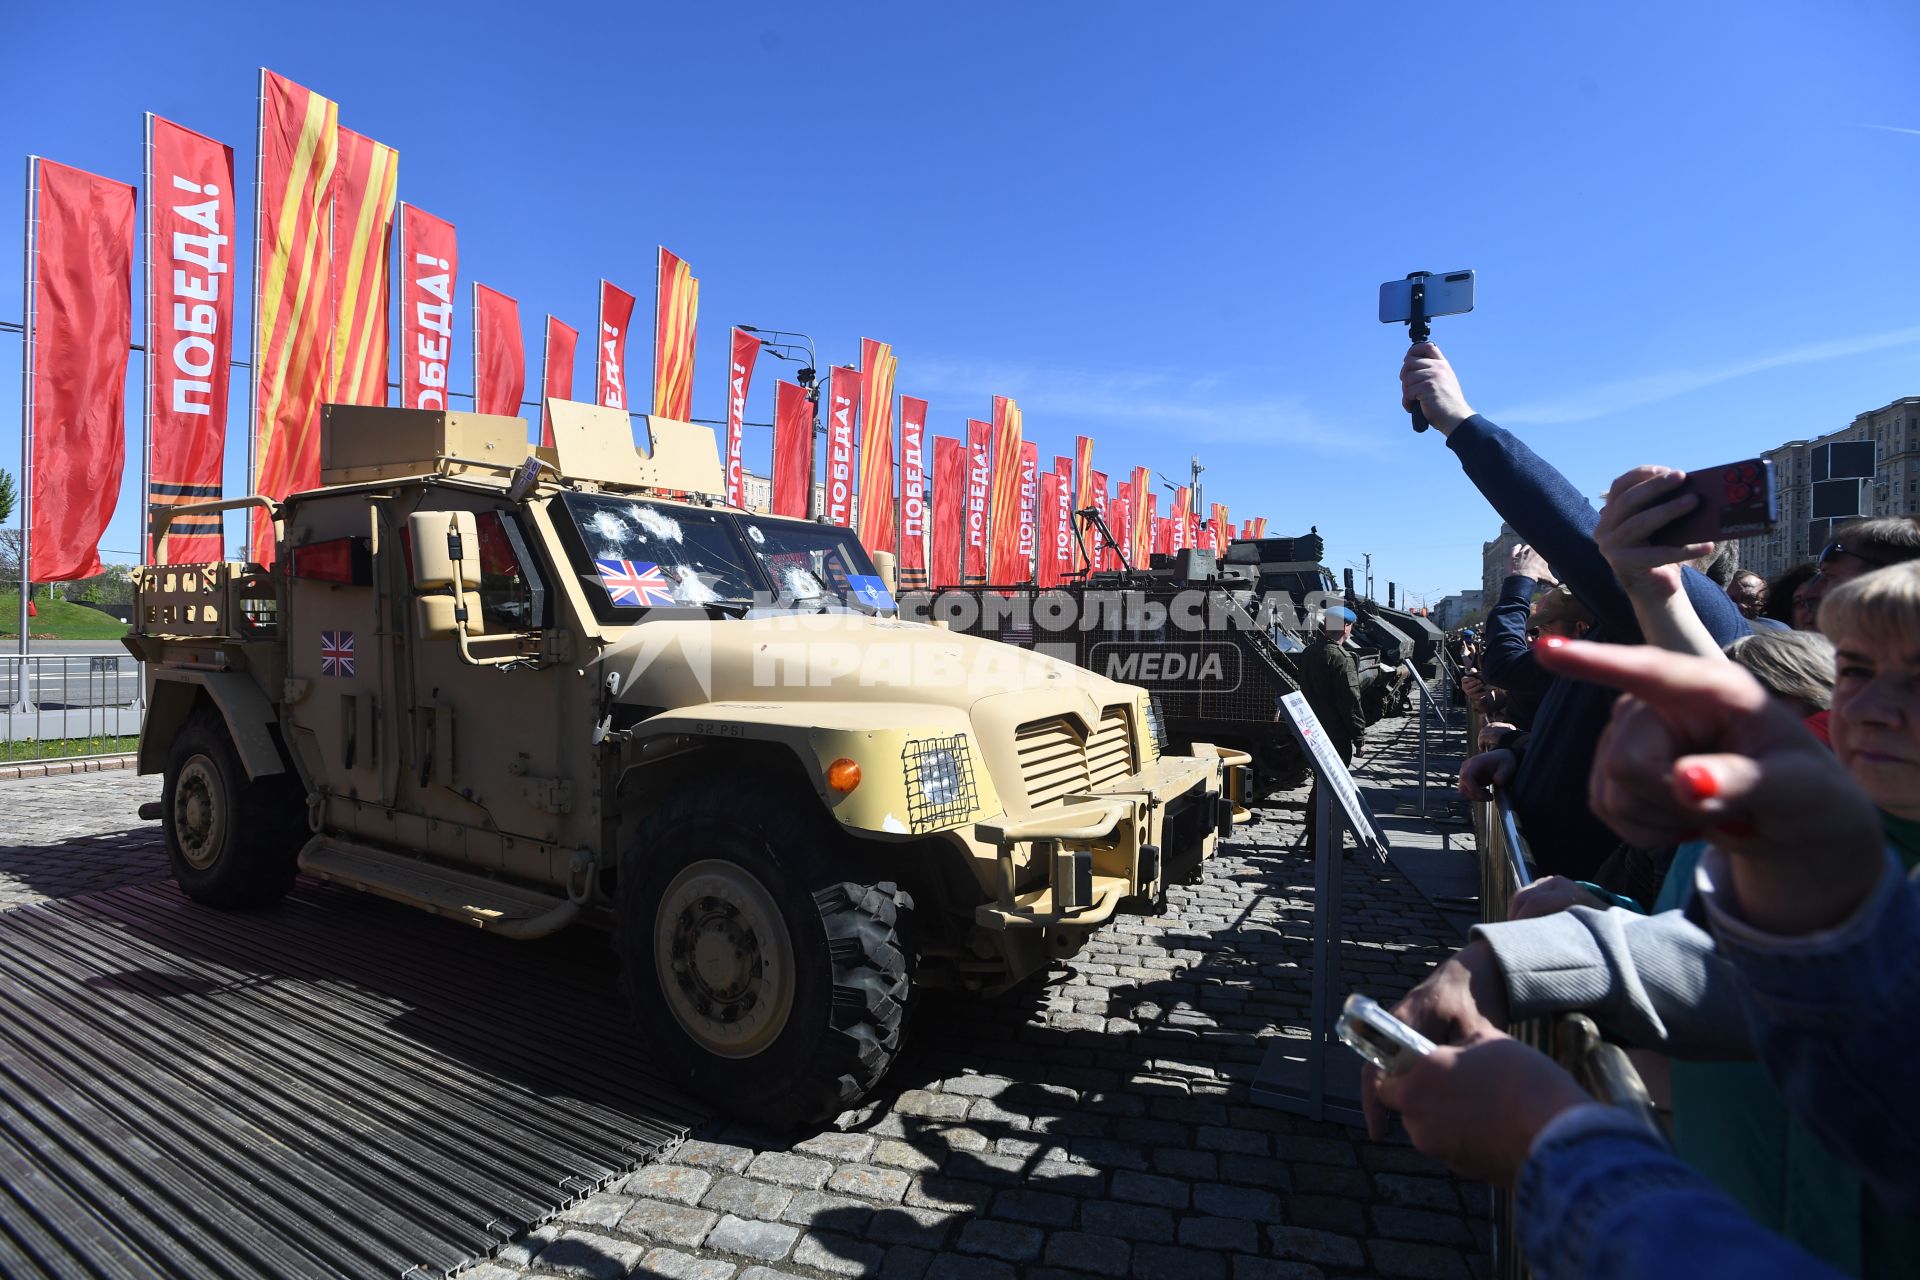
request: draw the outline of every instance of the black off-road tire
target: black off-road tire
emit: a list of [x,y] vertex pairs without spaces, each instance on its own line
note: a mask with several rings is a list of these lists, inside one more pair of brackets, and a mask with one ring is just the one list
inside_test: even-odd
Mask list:
[[184,893],[199,903],[227,909],[259,908],[277,901],[289,891],[297,873],[297,857],[307,834],[305,794],[295,774],[287,773],[250,780],[220,715],[208,708],[194,712],[169,748],[163,779],[162,812],[164,840],[172,874]]
[[[817,799],[798,789],[768,789],[765,779],[733,776],[690,786],[671,797],[644,820],[621,865],[619,943],[625,989],[650,1047],[676,1083],[730,1114],[782,1131],[826,1121],[867,1099],[903,1048],[912,988],[911,897],[895,883],[865,876],[848,855],[844,837],[819,814]],[[777,943],[738,923],[742,913],[727,914],[728,891],[751,901],[758,892],[778,916],[790,948],[785,1015],[762,1043],[729,1045],[724,1054],[682,1022],[704,998],[720,1016],[713,1034],[735,1034],[740,987],[777,998],[777,982],[766,977],[765,957],[777,953]],[[700,945],[750,954],[747,971],[716,987],[692,961]],[[662,971],[661,952],[681,956],[685,971]],[[700,897],[701,884],[723,891]],[[684,908],[670,909],[669,890]]]

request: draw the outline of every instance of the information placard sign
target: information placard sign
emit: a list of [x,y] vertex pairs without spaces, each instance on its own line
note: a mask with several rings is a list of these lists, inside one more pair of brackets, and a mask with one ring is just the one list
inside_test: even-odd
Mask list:
[[1384,861],[1388,853],[1387,841],[1353,779],[1352,774],[1327,737],[1313,710],[1302,693],[1292,692],[1281,697],[1280,702],[1291,726],[1318,775],[1332,790],[1345,812],[1357,839]]

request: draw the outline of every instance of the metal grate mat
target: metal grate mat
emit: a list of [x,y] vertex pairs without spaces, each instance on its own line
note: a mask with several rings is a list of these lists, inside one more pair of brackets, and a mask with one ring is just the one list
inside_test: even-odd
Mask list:
[[263,913],[222,913],[191,904],[170,883],[129,887],[0,913],[0,1275],[360,1277],[445,1274],[479,1257],[678,1140],[704,1113],[654,1072],[628,1019],[607,940],[583,930],[539,943],[513,943],[346,890],[303,883],[288,900]]

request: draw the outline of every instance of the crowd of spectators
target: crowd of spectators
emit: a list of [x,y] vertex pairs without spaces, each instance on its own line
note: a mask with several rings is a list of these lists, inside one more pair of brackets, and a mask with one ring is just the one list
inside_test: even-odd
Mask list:
[[[1489,502],[1525,540],[1479,634],[1462,636],[1463,692],[1479,704],[1488,728],[1461,772],[1460,790],[1476,801],[1505,792],[1541,876],[1394,1010],[1441,1047],[1389,1078],[1369,1068],[1362,1095],[1376,1137],[1397,1111],[1416,1146],[1464,1173],[1515,1189],[1522,1246],[1537,1276],[1920,1275],[1920,1090],[1914,1087],[1920,999],[1920,521],[1888,517],[1845,526],[1815,560],[1770,582],[1738,569],[1730,544],[1667,545],[1658,536],[1698,503],[1671,467],[1639,466],[1616,479],[1600,512],[1520,440],[1472,412],[1441,352],[1425,343],[1408,353],[1401,381]],[[1584,1011],[1619,1043],[1665,1056],[1671,1132],[1593,1099],[1552,1060],[1504,1034],[1513,1020]]]

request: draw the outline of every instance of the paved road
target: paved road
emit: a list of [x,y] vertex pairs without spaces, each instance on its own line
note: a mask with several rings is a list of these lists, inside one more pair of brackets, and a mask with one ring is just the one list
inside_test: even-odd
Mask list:
[[[1310,980],[1311,864],[1298,849],[1298,796],[1236,833],[1196,885],[1173,887],[1165,917],[1121,917],[1043,984],[992,1002],[933,998],[922,1011],[915,1044],[879,1105],[819,1132],[780,1138],[721,1122],[463,1273],[463,1280],[652,1275],[718,1280],[884,1276],[917,1279],[1079,1276],[1239,1280],[1357,1275],[1460,1280],[1486,1273],[1485,1189],[1459,1182],[1400,1143],[1372,1144],[1355,1131],[1249,1105],[1248,1083],[1271,1036],[1300,1036]],[[165,875],[156,826],[133,818],[139,801],[157,796],[158,779],[108,774],[0,784],[0,906]],[[1346,864],[1345,982],[1382,998],[1396,997],[1449,953],[1459,934],[1403,875],[1357,857]],[[1382,724],[1379,776],[1402,777],[1412,737]]]

